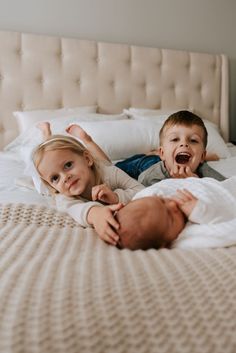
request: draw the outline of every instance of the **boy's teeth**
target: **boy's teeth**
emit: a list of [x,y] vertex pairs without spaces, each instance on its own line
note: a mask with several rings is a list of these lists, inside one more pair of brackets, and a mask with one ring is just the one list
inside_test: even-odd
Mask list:
[[179,153],[178,153],[175,159],[177,163],[181,164],[185,164],[188,163],[191,156],[187,153],[181,152]]

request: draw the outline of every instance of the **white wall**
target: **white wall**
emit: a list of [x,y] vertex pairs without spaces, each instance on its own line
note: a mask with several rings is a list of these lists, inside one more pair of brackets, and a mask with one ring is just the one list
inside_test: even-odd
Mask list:
[[141,45],[215,53],[225,53],[230,59],[230,105],[231,127],[231,139],[236,141],[236,45],[235,41],[236,33],[236,0],[0,0],[0,29],[77,37],[81,38]]

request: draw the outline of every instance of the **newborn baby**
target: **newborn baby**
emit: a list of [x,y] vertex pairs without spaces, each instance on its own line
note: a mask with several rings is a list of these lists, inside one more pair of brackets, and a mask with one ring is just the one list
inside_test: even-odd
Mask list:
[[119,248],[128,248],[132,250],[141,249],[145,250],[151,248],[169,247],[180,235],[184,233],[186,224],[201,224],[201,225],[222,223],[236,218],[236,178],[235,176],[221,182],[211,178],[166,179],[143,190],[136,195],[133,200],[117,212],[116,216],[120,224],[120,228],[118,232],[120,239],[118,244]]

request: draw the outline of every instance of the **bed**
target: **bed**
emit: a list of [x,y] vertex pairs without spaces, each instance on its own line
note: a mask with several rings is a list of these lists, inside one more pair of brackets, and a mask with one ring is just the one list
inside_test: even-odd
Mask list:
[[119,250],[102,242],[91,228],[82,228],[68,216],[49,208],[45,200],[36,190],[19,185],[24,172],[29,149],[39,140],[34,124],[39,120],[53,119],[54,129],[59,131],[66,124],[77,118],[111,156],[113,160],[119,160],[137,152],[145,152],[157,143],[157,130],[171,110],[190,109],[206,119],[210,133],[209,149],[220,154],[221,159],[211,164],[227,177],[236,174],[236,153],[234,145],[226,144],[229,140],[228,93],[228,61],[226,56],[100,42],[2,31],[0,37],[0,183],[0,351],[6,353],[60,353],[85,353],[155,353],[159,352],[184,353],[236,353],[236,247],[191,249],[168,249],[141,251]]

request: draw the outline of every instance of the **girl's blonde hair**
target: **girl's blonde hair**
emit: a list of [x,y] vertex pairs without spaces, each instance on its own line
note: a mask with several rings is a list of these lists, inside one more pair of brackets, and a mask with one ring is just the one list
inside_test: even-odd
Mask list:
[[[60,150],[69,150],[79,155],[79,156],[83,156],[85,151],[92,157],[93,161],[92,169],[95,175],[95,183],[97,184],[101,183],[101,179],[99,171],[99,167],[97,161],[93,157],[86,147],[73,137],[61,135],[52,135],[37,147],[34,151],[32,157],[34,165],[38,172],[38,167],[43,157],[45,152],[49,151]],[[54,194],[58,192],[50,185],[40,176],[41,179],[51,193]]]

